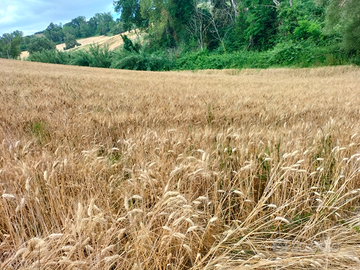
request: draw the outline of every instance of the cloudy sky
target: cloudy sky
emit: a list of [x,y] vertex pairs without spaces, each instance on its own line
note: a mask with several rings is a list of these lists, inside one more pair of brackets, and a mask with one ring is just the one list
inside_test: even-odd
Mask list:
[[52,22],[57,24],[62,23],[66,23],[79,16],[85,16],[88,21],[96,13],[111,12],[114,16],[118,16],[114,13],[113,0],[43,0],[0,0],[0,35],[18,30],[23,31],[25,35],[30,35],[42,30],[45,30],[48,25]]

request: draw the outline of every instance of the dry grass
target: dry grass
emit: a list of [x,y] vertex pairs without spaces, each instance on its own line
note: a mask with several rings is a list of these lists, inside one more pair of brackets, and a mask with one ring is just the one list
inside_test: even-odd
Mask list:
[[[150,73],[51,65],[0,59],[0,269],[249,269],[359,269],[360,244],[360,128],[359,123],[360,101],[360,69],[351,67],[298,70],[263,70]],[[281,239],[287,240],[284,252],[272,248],[281,248]]]

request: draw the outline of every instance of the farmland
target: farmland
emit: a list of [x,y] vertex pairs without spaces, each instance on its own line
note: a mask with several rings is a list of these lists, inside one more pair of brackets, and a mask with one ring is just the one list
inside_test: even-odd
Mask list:
[[[72,50],[70,51],[82,49],[87,50],[92,45],[98,45],[101,47],[109,46],[109,48],[111,51],[123,45],[123,41],[120,35],[116,35],[112,36],[99,36],[91,37],[80,39],[77,41],[82,45],[80,46],[69,50]],[[61,43],[56,46],[57,51],[64,51],[65,45],[66,47],[65,43]],[[23,51],[20,56],[21,59],[25,59],[29,56],[29,52],[25,51]],[[131,39],[132,39],[136,38],[135,34],[131,32],[125,32],[124,35],[126,35]]]
[[357,269],[360,261],[360,69],[351,66],[308,69],[235,70],[185,72],[140,72],[55,65],[0,59],[0,269],[296,269]]

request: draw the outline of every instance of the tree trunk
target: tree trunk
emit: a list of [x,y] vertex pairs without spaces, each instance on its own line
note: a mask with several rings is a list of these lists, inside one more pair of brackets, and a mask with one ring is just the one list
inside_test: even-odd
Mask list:
[[239,17],[238,16],[237,6],[234,0],[231,0],[231,4],[234,10],[235,16],[235,17]]
[[290,7],[291,6],[293,5],[292,0],[289,0]]
[[[276,7],[280,5],[280,2],[276,0],[273,0],[273,4],[274,3]],[[290,1],[291,1],[292,0],[290,0]]]

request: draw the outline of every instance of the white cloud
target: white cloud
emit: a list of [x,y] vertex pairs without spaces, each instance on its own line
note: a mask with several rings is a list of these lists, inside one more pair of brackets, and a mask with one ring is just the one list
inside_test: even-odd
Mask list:
[[0,9],[0,24],[7,24],[12,23],[16,21],[16,14],[18,9],[17,6],[12,5],[8,5],[5,10]]

